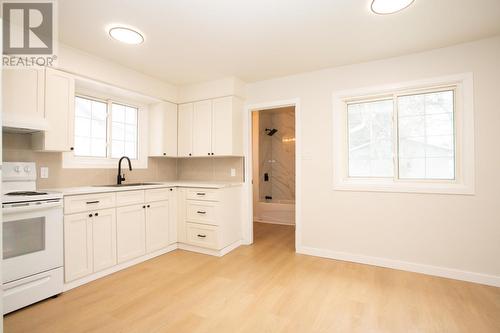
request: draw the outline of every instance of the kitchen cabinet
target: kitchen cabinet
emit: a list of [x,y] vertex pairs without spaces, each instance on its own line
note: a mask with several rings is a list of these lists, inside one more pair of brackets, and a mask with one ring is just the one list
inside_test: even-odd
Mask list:
[[67,73],[46,67],[45,74],[45,83],[44,114],[45,120],[47,124],[47,130],[32,134],[32,143],[33,149],[43,151],[69,151],[73,149],[74,143],[74,116],[75,94],[75,81],[73,76]]
[[116,218],[114,209],[107,209],[98,211],[81,213],[66,215],[64,219],[64,247],[65,281],[71,281],[112,266],[116,264]]
[[3,126],[5,127],[22,128],[40,130],[45,128],[44,103],[44,88],[45,72],[43,68],[2,68],[2,100]]
[[146,253],[145,226],[145,212],[146,206],[143,204],[128,206],[116,208],[117,222],[117,254],[118,264],[138,257]]
[[64,259],[65,281],[71,281],[90,274],[93,272],[92,261],[92,221],[87,213],[80,213],[78,214],[66,215],[64,218]]
[[178,157],[185,157],[192,156],[193,142],[193,103],[188,103],[179,105],[178,110]]
[[169,245],[169,227],[170,207],[168,199],[162,201],[154,202],[146,204],[146,245],[148,253],[161,249]]
[[193,108],[193,137],[192,150],[193,156],[209,156],[213,155],[212,150],[212,101],[210,100],[203,101],[194,103]]
[[213,99],[212,126],[212,151],[215,156],[243,156],[243,104],[237,97],[224,97],[224,98]]
[[92,248],[93,252],[92,256],[93,262],[93,273],[113,266],[117,263],[116,240],[116,216],[115,209],[108,209],[94,213],[92,219]]
[[177,113],[177,105],[169,102],[163,102],[150,105],[149,110],[149,156],[160,157],[160,156],[173,157],[177,157],[178,142]]
[[198,248],[218,251],[212,254],[220,255],[224,253],[225,249],[229,248],[237,242],[241,237],[241,187],[228,187],[219,189],[191,188],[181,188],[178,192],[178,242],[192,247],[187,249],[196,251]]
[[179,105],[178,140],[178,156],[182,157],[223,156],[243,156],[242,116],[243,110],[242,102],[236,97],[230,96],[226,97]]

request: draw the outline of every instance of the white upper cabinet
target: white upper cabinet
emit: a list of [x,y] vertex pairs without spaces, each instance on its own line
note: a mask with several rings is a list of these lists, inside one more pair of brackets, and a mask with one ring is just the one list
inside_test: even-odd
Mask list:
[[192,156],[193,142],[193,103],[179,105],[178,110],[178,156],[183,157]]
[[243,128],[242,120],[243,106],[241,101],[235,97],[223,97],[225,98],[213,99],[213,109],[212,113],[213,117],[212,140],[212,151],[215,156],[243,156],[243,136],[242,132]]
[[212,100],[203,101],[194,103],[193,110],[193,156],[208,156],[213,155],[212,152]]
[[74,143],[74,116],[75,94],[75,81],[73,76],[64,72],[56,70],[50,68],[46,68],[45,77],[45,93],[44,110],[45,118],[48,128],[43,132],[34,133],[32,137],[32,145],[35,150],[52,151],[69,151],[73,149]]
[[216,99],[184,104],[179,105],[179,115],[178,132],[179,136],[178,147],[179,157],[195,156],[199,157],[206,156],[242,156],[242,144],[243,140],[242,131],[242,103],[237,97],[225,97]]
[[2,104],[3,122],[3,126],[8,127],[32,129],[40,130],[45,128],[44,109],[44,78],[45,76],[44,69],[30,68],[23,69],[13,68],[4,68],[2,75],[2,92],[3,100]]
[[177,109],[177,105],[169,102],[162,102],[160,103],[150,105],[149,110],[149,156],[158,156],[177,157],[178,136],[177,129],[177,120],[178,116]]

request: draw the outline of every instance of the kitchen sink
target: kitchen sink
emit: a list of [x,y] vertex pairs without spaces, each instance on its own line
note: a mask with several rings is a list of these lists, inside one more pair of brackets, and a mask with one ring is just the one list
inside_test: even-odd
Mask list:
[[95,187],[121,187],[140,186],[146,186],[163,185],[160,183],[145,182],[143,183],[130,183],[118,184],[100,185],[92,185]]

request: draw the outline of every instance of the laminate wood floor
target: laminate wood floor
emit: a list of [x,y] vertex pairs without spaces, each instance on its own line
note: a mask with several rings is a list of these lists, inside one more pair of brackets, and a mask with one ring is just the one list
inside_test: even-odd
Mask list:
[[178,250],[116,273],[65,293],[56,299],[50,299],[5,316],[5,332],[66,332],[135,332],[142,333],[173,332],[177,333],[190,332],[379,332],[470,332],[475,333],[500,332],[500,288],[491,287],[395,270],[294,254],[294,227],[260,224],[255,223],[255,245],[243,246],[222,258],[214,257]]

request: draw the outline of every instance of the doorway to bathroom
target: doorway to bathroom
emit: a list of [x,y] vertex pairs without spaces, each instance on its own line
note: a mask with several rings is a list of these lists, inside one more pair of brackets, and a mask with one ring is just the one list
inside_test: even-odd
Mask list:
[[253,208],[253,226],[254,242],[266,241],[279,243],[294,250],[295,246],[295,202],[296,178],[295,115],[295,105],[253,111],[251,115],[252,121],[252,176]]

